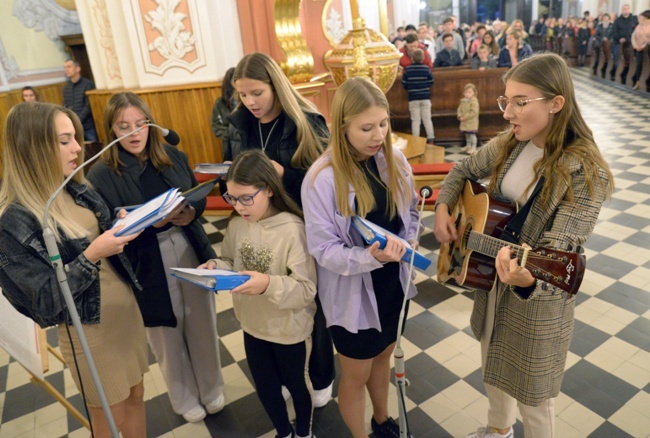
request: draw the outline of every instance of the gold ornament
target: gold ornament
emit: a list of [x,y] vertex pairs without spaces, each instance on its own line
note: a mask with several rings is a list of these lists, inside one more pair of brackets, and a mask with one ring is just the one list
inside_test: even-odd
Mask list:
[[349,78],[359,76],[369,78],[385,93],[390,89],[397,75],[399,63],[402,53],[391,44],[384,35],[365,27],[365,20],[360,17],[353,20],[353,29],[346,34],[335,49],[329,50],[324,57],[324,63],[331,73],[335,84],[340,85]]

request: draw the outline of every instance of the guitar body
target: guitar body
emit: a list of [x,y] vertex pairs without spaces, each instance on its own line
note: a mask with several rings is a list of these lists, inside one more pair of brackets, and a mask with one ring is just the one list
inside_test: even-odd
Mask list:
[[541,247],[533,249],[527,248],[501,239],[502,231],[519,209],[515,203],[505,198],[499,199],[488,195],[484,186],[472,181],[467,181],[462,194],[451,215],[455,223],[458,237],[455,241],[441,245],[437,269],[438,281],[444,283],[449,282],[462,287],[491,292],[497,274],[494,262],[499,250],[505,246],[511,246],[514,256],[519,260],[520,266],[525,267],[535,279],[544,281],[574,296],[578,291],[584,276],[586,261],[584,254]]
[[437,277],[439,282],[455,284],[467,288],[481,290],[489,292],[492,288],[497,274],[493,258],[467,248],[467,237],[471,230],[497,238],[501,235],[502,229],[516,213],[518,209],[517,204],[507,199],[502,200],[489,197],[485,186],[473,181],[467,181],[461,197],[458,201],[452,213],[452,217],[456,225],[457,237],[455,241],[441,245],[437,268]]

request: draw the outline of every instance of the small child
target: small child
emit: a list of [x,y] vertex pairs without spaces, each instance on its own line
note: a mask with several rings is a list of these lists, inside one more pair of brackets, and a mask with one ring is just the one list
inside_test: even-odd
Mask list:
[[403,87],[407,90],[409,103],[409,108],[412,125],[412,135],[417,137],[420,133],[420,126],[422,122],[425,128],[428,144],[434,144],[434,129],[431,117],[431,108],[430,89],[434,82],[434,79],[430,68],[423,64],[424,56],[424,52],[420,49],[415,49],[411,55],[412,63],[404,69],[402,80]]
[[[280,178],[272,163],[261,151],[255,150],[242,153],[235,158],[226,177],[227,193],[222,197],[235,207],[236,213],[229,222],[222,245],[221,259],[210,260],[200,267],[211,269],[216,268],[233,269],[250,276],[249,280],[232,291],[235,314],[243,329],[245,352],[259,398],[274,426],[278,437],[311,437],[312,405],[312,387],[308,371],[316,292],[316,269],[314,260],[308,253],[304,224],[300,210],[284,189]],[[286,386],[293,397],[296,416],[296,430],[291,426],[281,386]]]
[[479,124],[479,103],[477,97],[477,90],[474,84],[469,83],[464,86],[464,98],[461,99],[457,112],[457,117],[460,122],[460,131],[465,134],[466,140],[466,146],[461,149],[461,152],[471,154],[477,151],[477,136]]

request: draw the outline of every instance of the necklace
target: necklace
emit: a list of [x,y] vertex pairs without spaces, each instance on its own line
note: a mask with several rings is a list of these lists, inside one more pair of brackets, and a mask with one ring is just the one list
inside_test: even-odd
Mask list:
[[265,140],[263,138],[261,127],[261,119],[258,119],[258,126],[262,151],[265,153],[266,148],[268,144],[270,137],[275,127],[279,120],[279,116],[273,124]]

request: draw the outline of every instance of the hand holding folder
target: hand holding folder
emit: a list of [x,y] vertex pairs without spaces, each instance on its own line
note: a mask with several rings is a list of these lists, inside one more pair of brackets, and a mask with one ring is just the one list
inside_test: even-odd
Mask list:
[[130,235],[138,232],[162,220],[180,207],[183,202],[195,202],[204,198],[211,192],[218,180],[214,179],[198,185],[184,192],[180,193],[178,189],[171,189],[155,198],[144,204],[132,206],[122,206],[115,209],[116,213],[122,209],[128,210],[128,214],[123,218],[119,219],[115,222],[114,227],[120,225],[125,224],[124,228],[115,234],[117,236]]
[[415,267],[422,270],[426,270],[431,265],[431,260],[418,252],[412,249],[410,244],[402,238],[365,219],[355,215],[352,219],[352,223],[367,244],[371,245],[375,242],[379,242],[380,249],[385,248],[387,241],[386,235],[391,235],[400,241],[406,247],[406,251],[401,260],[407,263],[411,263],[411,254],[415,251],[414,264]]
[[179,268],[171,268],[171,276],[175,277],[199,286],[206,289],[215,291],[222,290],[230,290],[244,283],[250,279],[250,276],[237,273],[238,272],[222,269],[201,269]]

